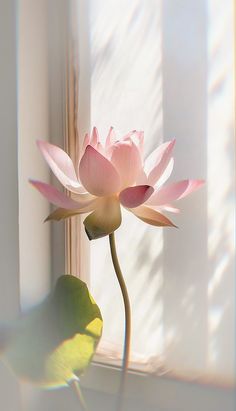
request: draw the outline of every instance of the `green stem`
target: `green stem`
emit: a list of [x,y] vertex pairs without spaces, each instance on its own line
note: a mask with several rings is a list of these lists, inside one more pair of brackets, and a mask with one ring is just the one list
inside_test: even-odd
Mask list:
[[125,312],[125,331],[124,342],[123,355],[121,375],[119,390],[118,395],[117,407],[117,411],[122,411],[122,406],[124,395],[126,378],[129,362],[130,351],[131,337],[131,310],[128,292],[121,270],[118,259],[116,249],[115,241],[115,237],[114,233],[109,235],[109,240],[112,260],[114,268],[120,287],[122,293]]
[[89,411],[86,403],[82,393],[80,385],[78,380],[73,380],[70,384],[72,388],[73,388],[76,395],[79,400],[81,407],[82,410],[85,411]]

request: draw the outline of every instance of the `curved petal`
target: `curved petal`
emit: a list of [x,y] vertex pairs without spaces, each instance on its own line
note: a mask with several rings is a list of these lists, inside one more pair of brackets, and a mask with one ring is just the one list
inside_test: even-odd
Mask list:
[[107,137],[106,140],[105,146],[106,150],[109,150],[110,146],[111,146],[115,143],[116,139],[116,135],[115,134],[113,126],[112,128],[111,126]]
[[169,219],[157,211],[153,209],[143,205],[139,206],[139,207],[129,210],[137,217],[146,223],[151,225],[163,227],[168,226],[176,227]]
[[108,159],[107,159],[96,150],[92,146],[88,145],[82,158],[79,165],[79,173],[81,181],[84,187],[92,194],[98,196],[105,196],[110,195],[119,191],[120,187],[120,178],[118,172]]
[[96,148],[99,141],[99,136],[98,131],[96,127],[93,127],[92,133],[90,141],[90,145],[94,147],[95,148]]
[[[158,181],[155,185],[155,187],[156,189],[160,187],[168,180],[172,173],[174,165],[174,158],[172,157],[169,162],[163,173],[158,180]],[[148,179],[147,180],[148,182]]]
[[180,212],[180,209],[177,208],[172,206],[173,205],[165,204],[167,205],[157,206],[158,207],[153,206],[151,207],[157,211],[161,211],[160,212],[164,211],[171,212],[177,214]]
[[142,169],[141,168],[139,175],[137,176],[136,183],[138,185],[148,185],[148,181],[145,171]]
[[105,157],[106,157],[106,151],[102,144],[99,142],[98,141],[96,148],[97,151]]
[[83,196],[87,195],[91,196],[92,195],[88,193],[82,185],[78,186],[79,187],[74,187],[70,185],[66,185],[65,187],[71,192],[74,193],[83,195]]
[[193,192],[197,190],[202,187],[205,183],[205,180],[196,179],[194,180],[186,180],[188,181],[188,185],[185,191],[180,195],[178,199],[181,199],[187,196]]
[[144,147],[144,133],[143,131],[139,131],[138,133],[137,131],[137,136],[138,140],[137,143],[140,153],[143,159]]
[[88,213],[92,211],[96,208],[96,202],[94,201],[89,205],[80,209],[73,210],[71,209],[58,208],[51,213],[50,214],[45,220],[45,222],[48,221],[57,221],[64,220],[71,217],[82,214]]
[[136,133],[136,130],[133,130],[129,132],[120,140],[127,141],[125,140],[130,140],[131,136]]
[[145,132],[141,131],[134,130],[130,132],[125,136],[124,136],[123,140],[125,141],[132,140],[134,144],[135,143],[139,150],[141,157],[143,156],[144,144],[144,133]]
[[152,194],[154,190],[152,186],[146,185],[141,185],[133,187],[129,187],[120,192],[119,198],[121,203],[124,207],[131,208],[137,207],[145,202]]
[[94,212],[89,215],[84,221],[85,229],[89,240],[100,238],[110,234],[116,230],[120,226],[121,222],[121,213],[119,201],[116,197],[109,197],[107,198],[99,199],[99,202]]
[[145,171],[148,176],[148,184],[152,185],[153,186],[157,182],[164,172],[169,163],[172,156],[172,152],[175,144],[175,140],[173,140],[163,144],[151,153],[145,162]]
[[69,209],[77,210],[85,207],[95,202],[97,200],[95,199],[91,199],[87,200],[79,199],[76,201],[72,199],[65,194],[61,192],[54,187],[48,184],[39,181],[31,180],[30,181],[30,182],[48,201],[57,206],[62,208]]
[[148,205],[163,205],[167,203],[169,203],[175,200],[178,200],[186,196],[200,188],[204,183],[204,181],[202,180],[184,180],[179,182],[168,185],[156,190],[149,200],[147,202]]
[[64,186],[69,185],[76,187],[80,185],[76,175],[73,163],[71,159],[65,151],[60,148],[45,141],[39,140],[37,142],[38,147],[43,155],[49,166],[55,175],[58,179]]
[[136,145],[131,141],[119,141],[112,146],[112,150],[111,161],[118,171],[121,178],[122,187],[124,188],[130,186],[134,184],[142,168],[142,164],[140,154],[138,149]]

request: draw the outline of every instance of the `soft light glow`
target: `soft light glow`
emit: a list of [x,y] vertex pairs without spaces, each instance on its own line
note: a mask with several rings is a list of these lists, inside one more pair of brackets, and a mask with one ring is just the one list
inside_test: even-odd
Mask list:
[[210,372],[214,372],[219,375],[223,373],[232,378],[235,376],[235,321],[234,317],[235,307],[235,247],[234,192],[235,183],[234,178],[235,163],[234,150],[234,65],[233,57],[234,37],[233,1],[229,0],[225,2],[218,0],[208,0],[208,68],[208,154],[207,158],[208,170],[207,183],[208,191],[208,248],[209,262],[208,297],[209,310],[208,317],[208,351],[207,366]]
[[[147,153],[151,152],[163,139],[162,124],[162,86],[161,63],[161,17],[160,1],[144,2],[140,0],[113,0],[106,2],[99,0],[90,0],[91,53],[91,124],[96,124],[104,139],[110,125],[120,130],[121,134],[133,129],[145,130],[145,148]],[[117,233],[117,245],[120,260],[131,296],[133,311],[132,360],[147,361],[149,357],[153,357],[162,352],[162,336],[163,330],[161,317],[162,309],[162,231],[148,228],[140,222],[125,213],[122,226]],[[108,241],[105,239],[91,244],[91,283],[92,291],[99,302],[104,316],[104,327],[103,340],[100,345],[100,351],[103,346],[110,347],[110,351],[115,358],[121,357],[123,337],[123,307],[116,279],[113,274],[113,270],[108,250]],[[105,292],[104,286],[105,282],[110,293]],[[116,321],[110,320],[116,312]]]
[[[120,260],[131,296],[133,311],[132,364],[156,372],[170,372],[186,378],[193,378],[232,383],[234,375],[235,310],[234,251],[234,225],[233,216],[234,188],[234,143],[233,138],[234,116],[233,112],[234,68],[233,62],[234,38],[233,0],[203,0],[196,6],[196,0],[185,1],[182,8],[171,0],[130,1],[122,0],[90,0],[89,5],[91,91],[90,98],[90,125],[96,124],[105,139],[110,125],[120,130],[121,135],[132,129],[145,130],[146,154],[150,153],[157,143],[177,137],[174,179],[184,178],[185,174],[207,179],[206,190],[181,205],[182,214],[175,217],[180,229],[172,233],[147,227],[131,216],[125,214],[122,227],[117,231],[117,246]],[[98,351],[109,360],[116,361],[121,357],[123,330],[123,308],[108,249],[108,242],[105,238],[91,244],[91,264],[90,282],[91,290],[101,307],[104,317],[104,335]],[[116,321],[111,320],[115,311]],[[192,213],[197,217],[191,221]]]

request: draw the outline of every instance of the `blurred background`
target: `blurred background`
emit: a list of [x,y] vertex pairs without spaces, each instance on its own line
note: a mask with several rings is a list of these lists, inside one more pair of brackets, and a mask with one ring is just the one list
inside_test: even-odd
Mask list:
[[[41,301],[48,292],[55,278],[65,271],[65,233],[63,224],[42,224],[50,206],[30,188],[27,181],[29,177],[50,181],[50,174],[35,146],[35,139],[41,138],[63,146],[67,127],[68,88],[75,97],[74,108],[79,141],[96,124],[103,142],[111,125],[119,136],[133,129],[144,130],[146,156],[161,142],[176,138],[173,181],[188,178],[202,178],[206,180],[205,188],[180,203],[181,214],[173,218],[179,230],[164,230],[151,227],[124,213],[122,226],[117,233],[118,252],[131,299],[133,319],[131,367],[133,371],[127,389],[127,410],[216,411],[233,411],[235,407],[235,166],[235,2],[231,0],[128,0],[63,0],[0,0],[0,94],[1,166],[0,181],[2,193],[0,232],[0,321],[7,321],[15,317],[20,309],[26,310]],[[104,319],[104,332],[94,364],[84,378],[85,393],[92,409],[112,409],[119,375],[115,367],[120,364],[123,334],[123,312],[122,303],[110,259],[107,238],[87,244],[84,236],[78,232],[77,241],[87,253],[78,254],[79,264],[92,294],[101,308]],[[70,391],[41,392],[15,380],[2,364],[0,371],[1,402],[5,410],[49,410],[79,409]],[[75,82],[68,85],[68,45],[73,41]],[[81,275],[80,269],[72,274]]]

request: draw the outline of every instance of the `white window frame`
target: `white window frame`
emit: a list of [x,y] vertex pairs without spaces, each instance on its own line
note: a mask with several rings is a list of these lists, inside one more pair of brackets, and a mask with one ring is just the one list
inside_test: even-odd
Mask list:
[[[200,409],[208,411],[222,409],[233,410],[234,406],[234,388],[229,386],[219,387],[211,385],[207,385],[207,381],[197,382],[166,375],[161,376],[147,375],[142,372],[138,372],[130,371],[127,386],[127,398],[136,398],[147,407],[158,407],[170,410],[178,409],[195,411]],[[85,2],[79,0],[78,4],[79,20],[79,27],[73,26],[74,37],[72,42],[75,46],[74,51],[70,50],[74,56],[71,61],[76,62],[75,70],[79,75],[79,80],[75,78],[78,83],[75,88],[78,93],[76,97],[79,107],[73,106],[74,110],[78,109],[78,116],[74,112],[73,123],[79,130],[70,135],[70,141],[78,154],[85,134],[89,129],[90,125],[89,120],[89,106],[88,95],[90,84],[87,67],[88,67],[88,48],[86,42],[79,48],[77,41],[77,37],[87,39],[87,22],[86,18],[87,6]],[[86,271],[89,270],[88,262],[89,246],[85,236],[83,226],[81,226],[81,217],[72,219],[67,234],[67,250],[69,250],[69,269],[79,274],[82,279],[89,281]],[[119,381],[120,372],[119,368],[113,365],[109,365],[109,360],[105,356],[97,360],[95,360],[82,381],[82,385],[87,388],[101,392],[114,395],[116,393]],[[77,234],[81,227],[79,243]],[[174,392],[177,394],[170,397],[169,392]]]

